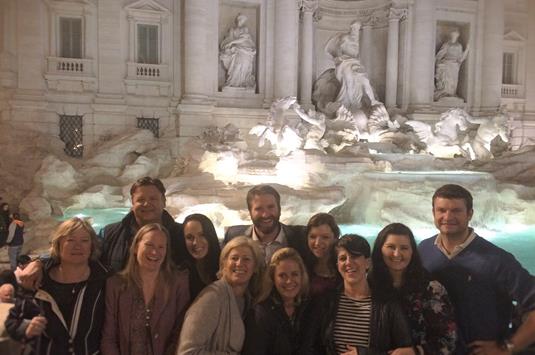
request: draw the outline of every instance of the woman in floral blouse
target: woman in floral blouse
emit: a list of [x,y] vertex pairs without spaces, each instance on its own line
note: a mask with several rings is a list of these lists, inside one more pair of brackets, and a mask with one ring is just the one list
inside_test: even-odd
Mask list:
[[374,244],[372,255],[372,271],[370,275],[370,283],[377,296],[387,298],[396,297],[405,310],[411,325],[413,344],[418,354],[451,354],[455,347],[457,326],[455,322],[453,309],[445,289],[438,281],[430,280],[430,276],[423,267],[418,253],[414,235],[408,227],[400,223],[392,223],[381,230]]

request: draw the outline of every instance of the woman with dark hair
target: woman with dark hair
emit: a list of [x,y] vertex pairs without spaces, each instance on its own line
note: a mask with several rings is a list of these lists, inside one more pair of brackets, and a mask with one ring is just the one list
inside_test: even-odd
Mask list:
[[202,214],[191,214],[185,218],[183,224],[184,238],[182,242],[187,251],[186,262],[189,271],[190,297],[194,300],[203,288],[217,279],[217,274],[219,267],[220,247],[218,237],[213,224],[209,218]]
[[344,355],[389,354],[400,355],[414,355],[408,323],[403,311],[395,301],[376,297],[367,281],[367,273],[370,266],[370,247],[366,239],[357,235],[349,234],[341,237],[335,244],[336,265],[343,282],[340,288],[327,294],[320,299],[320,303],[314,311],[315,315],[314,319],[310,322],[312,331],[304,338],[311,340],[301,349],[301,354]]
[[374,294],[383,299],[396,299],[403,307],[411,325],[413,343],[419,354],[448,354],[454,351],[456,339],[456,326],[454,318],[454,312],[445,289],[438,281],[432,281],[429,275],[422,265],[413,233],[408,227],[400,223],[392,223],[383,228],[379,233],[374,245],[372,255],[372,271],[370,275],[370,280]]
[[308,322],[306,317],[310,314],[310,303],[308,297],[309,282],[307,272],[302,259],[298,252],[292,248],[283,248],[276,251],[273,255],[265,273],[258,304],[254,308],[254,321],[247,322],[246,331],[247,335],[242,355],[295,355],[305,339],[305,331]]
[[307,253],[305,258],[310,279],[310,295],[314,296],[322,294],[326,291],[336,288],[339,280],[333,259],[334,251],[333,246],[340,236],[340,230],[333,216],[327,213],[318,213],[311,217],[307,224],[306,232],[307,240]]

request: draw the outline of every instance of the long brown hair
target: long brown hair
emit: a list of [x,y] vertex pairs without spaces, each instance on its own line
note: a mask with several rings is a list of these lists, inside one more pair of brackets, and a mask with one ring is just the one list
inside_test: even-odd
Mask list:
[[167,301],[170,291],[169,286],[173,277],[174,269],[171,259],[171,251],[170,236],[168,230],[160,224],[156,223],[149,223],[139,229],[134,238],[130,247],[128,260],[126,266],[119,274],[123,278],[125,288],[129,288],[135,286],[142,290],[143,286],[139,271],[139,265],[137,259],[137,253],[138,247],[144,235],[152,231],[161,231],[166,237],[166,253],[158,274],[157,285],[157,290],[164,292],[164,299]]

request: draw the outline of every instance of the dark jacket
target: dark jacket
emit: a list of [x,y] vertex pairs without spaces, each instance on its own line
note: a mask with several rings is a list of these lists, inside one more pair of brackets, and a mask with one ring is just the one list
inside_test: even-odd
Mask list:
[[13,219],[9,227],[10,233],[14,225],[14,228],[13,235],[8,234],[7,240],[8,239],[7,245],[12,247],[19,246],[23,245],[24,241],[24,224],[23,222],[19,220]]
[[292,322],[287,315],[279,296],[273,293],[269,298],[254,307],[254,320],[246,322],[246,338],[242,352],[242,355],[292,355],[297,354],[304,340],[310,314],[310,303],[307,301],[302,302],[296,309]]
[[[358,347],[358,355],[385,355],[391,350],[402,347],[408,347],[412,346],[411,336],[409,324],[400,305],[393,301],[378,301],[372,297],[372,310],[370,322],[370,329],[369,348],[364,348]],[[310,321],[311,326],[308,333],[305,338],[308,339],[301,350],[300,354],[315,355],[336,355],[333,332],[338,306],[342,290],[337,290],[329,293],[320,299],[318,299],[314,309],[314,315]]]
[[[41,288],[30,298],[17,298],[16,304],[10,311],[6,323],[6,328],[10,336],[17,341],[24,341],[33,348],[33,354],[68,354],[85,355],[99,353],[101,333],[104,317],[104,289],[108,271],[100,262],[90,262],[91,272],[86,284],[78,293],[78,302],[82,302],[78,312],[73,313],[73,319],[77,319],[76,334],[71,338],[69,331],[64,324],[63,317],[55,301],[49,292],[45,291],[49,278],[46,274]],[[47,320],[47,327],[40,337],[36,337],[28,340],[25,337],[25,331],[31,319],[39,315],[44,315]],[[69,344],[72,344],[72,351],[69,351]]]
[[[109,265],[113,271],[117,272],[124,268],[128,259],[130,247],[134,237],[139,228],[137,225],[133,212],[130,212],[119,222],[107,225],[100,231],[100,236],[103,241],[102,248],[101,260],[105,265]],[[177,266],[181,265],[185,259],[184,243],[180,243],[180,238],[183,238],[182,225],[174,221],[171,215],[164,210],[162,216],[162,224],[170,232],[171,256]]]
[[[300,255],[304,257],[306,250],[306,226],[300,225],[287,225],[280,223],[282,229],[286,237],[288,243],[288,247],[294,248],[298,251]],[[238,236],[244,236],[252,238],[253,229],[253,225],[237,225],[229,227],[228,228],[225,233],[223,244],[224,245],[229,241],[234,238]]]

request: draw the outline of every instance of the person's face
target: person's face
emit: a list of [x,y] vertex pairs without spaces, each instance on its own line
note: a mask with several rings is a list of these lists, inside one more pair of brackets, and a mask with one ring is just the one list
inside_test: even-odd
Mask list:
[[198,260],[202,259],[208,254],[209,246],[208,242],[204,235],[203,229],[201,223],[195,220],[189,220],[184,226],[184,234],[186,247],[191,256],[195,259]]
[[312,253],[319,259],[323,259],[328,258],[330,254],[331,248],[336,239],[332,230],[329,225],[324,224],[316,227],[311,227],[307,237],[308,241],[308,246]]
[[468,226],[473,214],[473,210],[468,211],[464,199],[450,199],[438,197],[434,200],[433,215],[435,225],[442,235],[453,237],[463,237],[467,235],[468,230]]
[[13,303],[14,301],[15,290],[12,284],[5,284],[0,287],[0,303]]
[[395,234],[389,234],[386,239],[381,249],[383,260],[390,272],[395,272],[404,271],[408,266],[412,258],[413,251],[411,246],[409,237],[405,235]]
[[140,269],[148,271],[158,271],[160,268],[165,258],[167,250],[167,238],[164,232],[157,230],[152,230],[144,234],[138,244],[136,252],[136,259]]
[[295,300],[301,289],[302,285],[302,274],[298,263],[293,260],[287,259],[288,260],[283,260],[275,267],[273,283],[283,301],[291,302]]
[[366,281],[366,275],[370,265],[370,259],[362,255],[358,256],[354,255],[350,253],[344,248],[337,248],[337,265],[338,271],[344,280],[344,284],[353,285],[358,285]]
[[2,208],[3,210],[4,211],[8,211],[9,210],[9,206],[10,205],[6,204],[5,205],[4,204]]
[[273,195],[265,194],[254,196],[251,202],[250,213],[251,219],[256,229],[265,234],[273,233],[279,226],[280,211],[277,205],[276,199]]
[[91,255],[92,243],[90,234],[84,228],[78,228],[70,234],[62,238],[59,242],[59,256],[62,263],[79,264],[83,264],[87,263]]
[[161,221],[163,210],[165,206],[165,198],[155,186],[151,185],[144,186],[141,186],[137,188],[132,196],[132,210],[136,220],[139,225],[142,226],[149,223],[156,223]]
[[248,246],[240,246],[231,250],[224,263],[223,268],[223,275],[228,283],[233,287],[247,286],[254,272],[255,267],[255,263],[252,251]]

